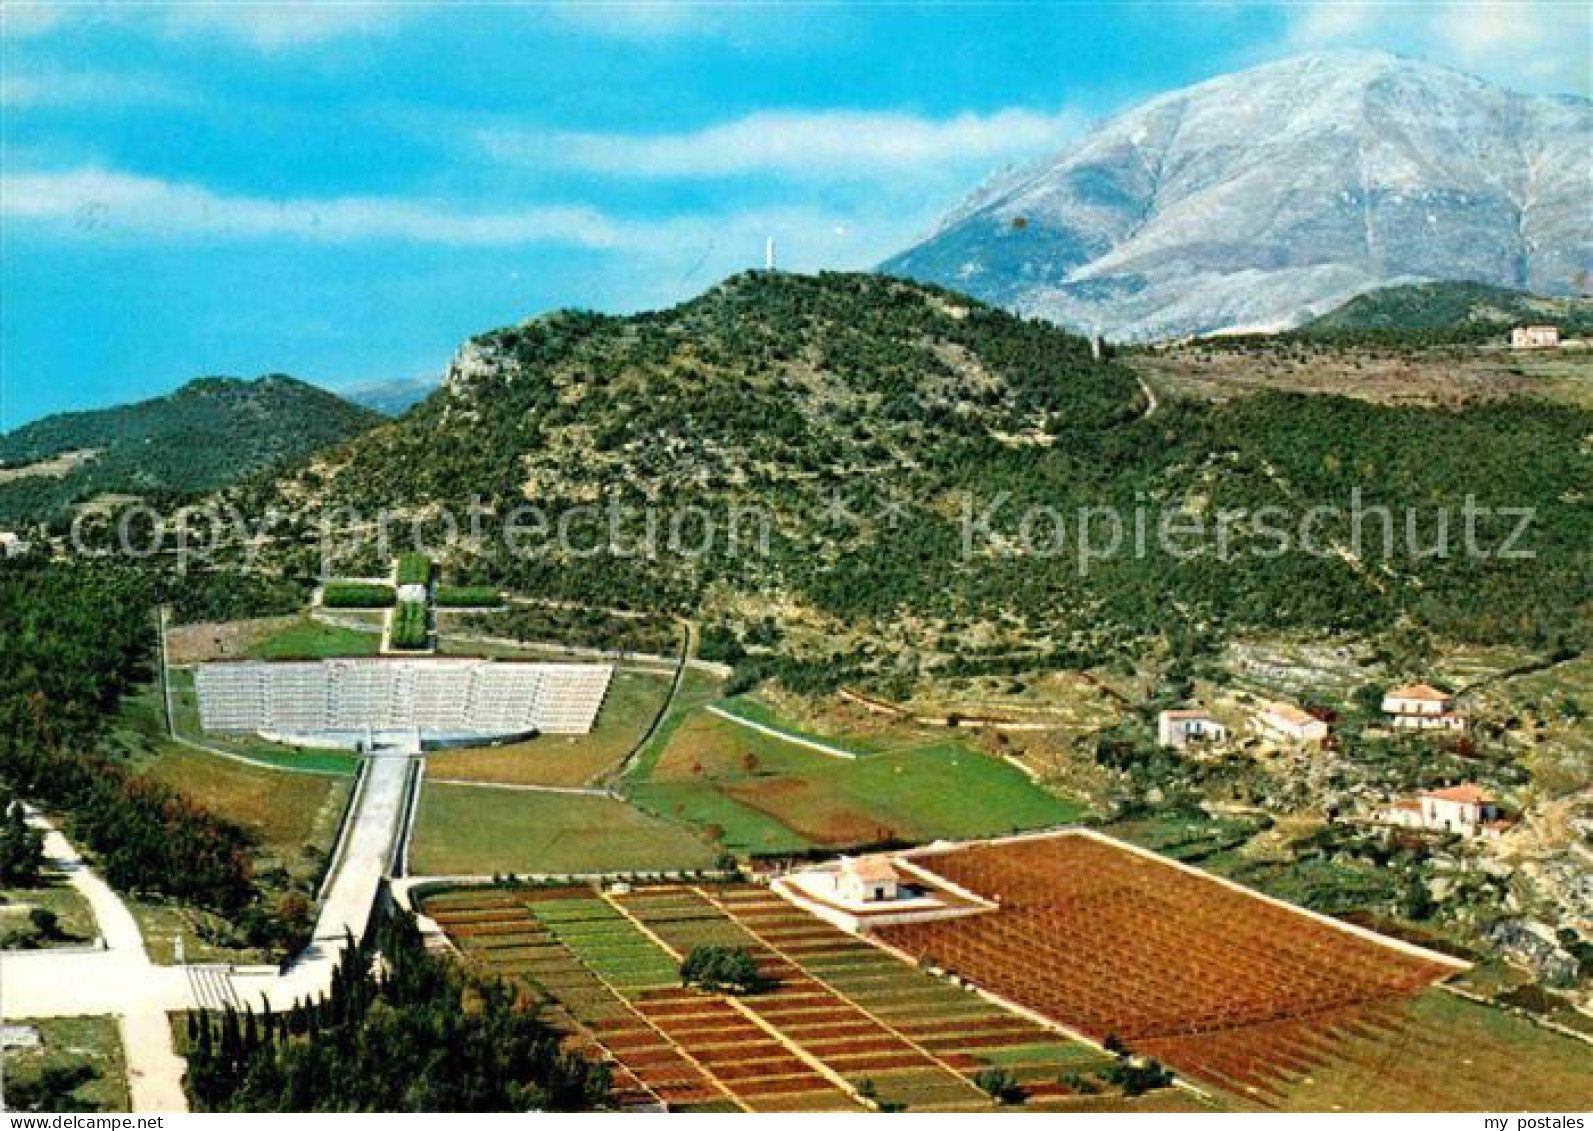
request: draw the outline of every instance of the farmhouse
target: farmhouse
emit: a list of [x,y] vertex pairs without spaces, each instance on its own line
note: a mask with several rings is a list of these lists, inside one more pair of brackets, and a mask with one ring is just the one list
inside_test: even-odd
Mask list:
[[887,858],[880,856],[848,858],[842,861],[837,882],[838,893],[847,900],[858,903],[879,903],[896,899],[900,889],[900,875]]
[[1396,826],[1437,832],[1456,833],[1465,837],[1497,837],[1513,823],[1503,818],[1497,805],[1480,786],[1468,783],[1424,792],[1414,799],[1403,799],[1394,803],[1382,816],[1385,821]]
[[1558,327],[1551,325],[1527,325],[1514,328],[1511,335],[1512,348],[1523,349],[1556,348],[1560,343]]
[[1287,743],[1311,743],[1320,742],[1326,738],[1328,733],[1327,724],[1294,705],[1283,703],[1270,703],[1253,720],[1253,725],[1257,732],[1268,738]]
[[291,744],[361,749],[394,745],[418,747],[480,744],[543,733],[582,734],[589,732],[605,697],[613,671],[611,664],[531,663],[436,657],[423,659],[341,659],[310,662],[228,662],[199,664],[195,678],[202,727],[208,732],[252,733]]
[[906,855],[876,855],[849,857],[792,871],[773,880],[771,886],[779,895],[843,930],[862,935],[885,925],[933,921],[989,912],[995,905],[971,893],[962,891],[916,866]]
[[1199,709],[1176,709],[1161,711],[1158,717],[1158,745],[1182,750],[1193,741],[1222,741],[1228,737],[1227,728],[1213,719],[1206,711]]
[[1452,696],[1427,684],[1415,684],[1392,688],[1386,692],[1381,705],[1382,712],[1389,717],[1390,725],[1396,729],[1437,730],[1459,731],[1464,729],[1464,719],[1453,710],[1454,701]]

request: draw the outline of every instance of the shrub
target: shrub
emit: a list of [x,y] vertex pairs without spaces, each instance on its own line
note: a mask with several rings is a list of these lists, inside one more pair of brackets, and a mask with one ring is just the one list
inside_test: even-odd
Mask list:
[[1169,1086],[1172,1082],[1172,1073],[1154,1059],[1141,1060],[1125,1055],[1120,1057],[1104,1074],[1107,1081],[1120,1089],[1126,1096],[1138,1096],[1148,1091]]
[[1015,1076],[1008,1070],[997,1068],[989,1068],[980,1071],[973,1078],[973,1083],[997,1102],[1003,1104],[1015,1104],[1023,1102],[1025,1095]]
[[693,948],[681,965],[680,974],[683,985],[696,985],[708,991],[730,993],[752,993],[764,987],[764,980],[753,957],[745,948],[702,945]]
[[322,605],[331,608],[387,608],[395,604],[396,594],[391,586],[368,583],[350,582],[333,582],[326,585],[323,590]]

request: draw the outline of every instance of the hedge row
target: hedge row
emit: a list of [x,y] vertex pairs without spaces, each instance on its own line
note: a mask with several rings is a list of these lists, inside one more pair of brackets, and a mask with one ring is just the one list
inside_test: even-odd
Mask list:
[[332,608],[388,608],[396,602],[396,592],[391,586],[370,583],[350,582],[334,582],[326,585],[323,590],[322,605]]
[[428,645],[427,607],[421,602],[403,602],[398,605],[393,617],[390,638],[390,645],[395,649],[418,650],[423,649]]
[[424,554],[411,552],[400,555],[397,567],[397,581],[398,585],[429,584],[432,571],[432,561]]

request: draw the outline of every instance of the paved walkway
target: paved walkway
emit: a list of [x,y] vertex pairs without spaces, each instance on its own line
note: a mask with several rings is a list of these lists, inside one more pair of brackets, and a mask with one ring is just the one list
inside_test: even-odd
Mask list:
[[120,896],[89,868],[65,837],[36,812],[29,819],[46,833],[46,853],[92,908],[103,942],[99,948],[0,952],[0,1019],[106,1016],[117,1018],[126,1058],[133,1109],[139,1113],[187,1111],[181,1080],[186,1064],[175,1052],[167,1014],[210,1004],[219,993],[257,1008],[264,997],[277,1010],[326,991],[348,934],[360,939],[369,923],[378,891],[401,838],[401,816],[411,760],[404,757],[372,757],[364,785],[344,836],[342,855],[310,943],[284,975],[271,968],[205,967],[196,979],[196,968],[151,963],[136,921]]

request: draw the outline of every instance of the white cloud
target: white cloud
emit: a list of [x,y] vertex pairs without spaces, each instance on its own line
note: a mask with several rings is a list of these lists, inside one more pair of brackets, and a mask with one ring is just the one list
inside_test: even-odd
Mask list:
[[661,39],[723,31],[731,22],[726,18],[735,11],[730,4],[679,0],[551,0],[540,8],[560,22],[585,33],[624,39]]
[[218,34],[266,51],[319,43],[353,34],[366,35],[383,34],[425,5],[414,3],[395,3],[382,0],[300,0],[284,3],[266,3],[244,0],[230,3],[192,3],[171,5],[163,15],[164,29],[170,34]]
[[0,33],[7,39],[18,39],[46,33],[63,23],[70,11],[65,5],[49,3],[32,3],[25,0],[5,0],[0,6]]
[[1284,7],[1289,23],[1288,44],[1297,49],[1331,46],[1377,47],[1402,52],[1470,71],[1512,88],[1543,91],[1589,93],[1593,88],[1593,7],[1579,0],[1442,0],[1438,2],[1382,3],[1375,0],[1313,0]]
[[121,74],[109,72],[76,72],[48,69],[21,71],[13,69],[0,76],[0,103],[10,107],[59,106],[102,106],[114,108],[133,106],[176,105],[189,101],[190,97],[165,78],[150,74]]
[[508,211],[454,210],[433,201],[388,197],[299,198],[276,200],[217,192],[204,186],[96,168],[0,175],[0,219],[9,229],[23,225],[78,240],[196,240],[205,242],[283,240],[317,243],[391,242],[473,247],[558,246],[649,258],[654,269],[695,273],[754,263],[768,234],[779,240],[792,267],[866,266],[903,243],[929,217],[882,206],[857,212],[807,208],[773,208],[648,218],[619,217],[582,204],[542,204]]
[[276,200],[218,193],[202,186],[101,169],[85,168],[62,172],[7,174],[0,178],[0,215],[12,220],[53,223],[85,237],[123,234],[234,239],[287,238],[332,242],[380,239],[467,245],[512,244],[546,242],[591,247],[613,247],[624,233],[600,211],[580,206],[557,205],[498,212],[455,212],[413,200],[377,197],[295,198]]
[[66,3],[45,4],[5,0],[0,6],[7,38],[42,35],[77,22],[107,23],[173,38],[201,37],[230,41],[259,51],[272,52],[331,41],[348,35],[385,35],[432,5],[416,0],[176,0],[162,4]]
[[690,132],[651,135],[483,130],[476,135],[485,152],[499,160],[628,177],[698,179],[754,174],[826,179],[842,176],[876,176],[911,168],[983,165],[1053,152],[1082,129],[1084,117],[1069,111],[1051,114],[1021,109],[1006,109],[985,115],[966,113],[941,120],[901,113],[865,111],[764,111]]

